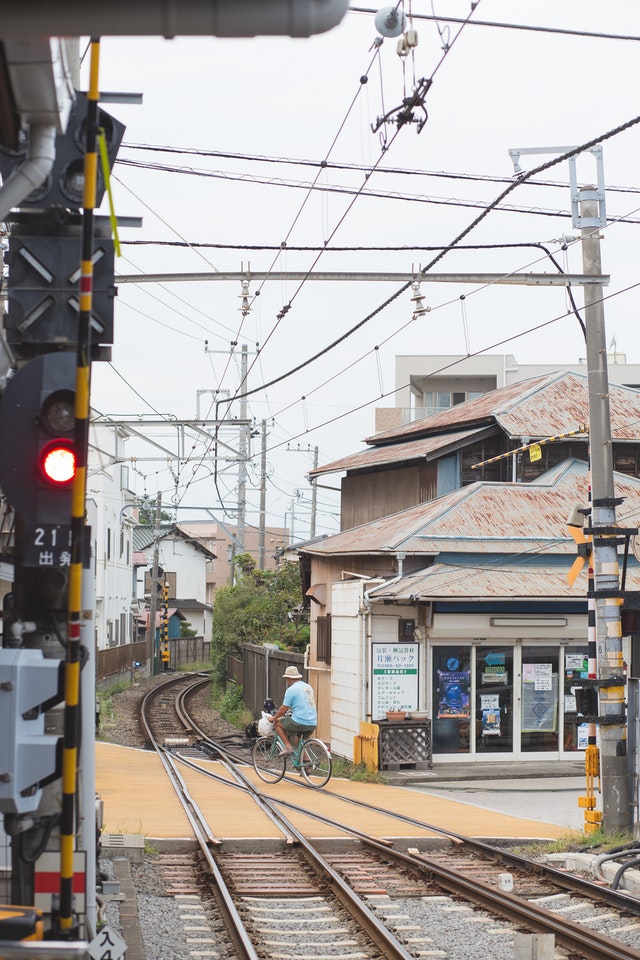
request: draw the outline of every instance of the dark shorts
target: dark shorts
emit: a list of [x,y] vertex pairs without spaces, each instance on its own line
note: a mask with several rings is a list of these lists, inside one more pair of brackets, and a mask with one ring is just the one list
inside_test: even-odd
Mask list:
[[316,725],[309,726],[296,723],[292,720],[291,716],[286,715],[280,719],[280,722],[285,731],[290,734],[310,733],[315,730]]

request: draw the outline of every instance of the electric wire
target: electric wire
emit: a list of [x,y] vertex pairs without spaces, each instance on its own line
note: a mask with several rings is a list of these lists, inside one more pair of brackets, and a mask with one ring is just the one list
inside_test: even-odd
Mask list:
[[[472,26],[498,28],[521,31],[538,32],[546,34],[566,35],[580,39],[595,39],[640,42],[640,36],[627,34],[597,32],[584,29],[575,29],[502,22],[498,21],[484,21],[475,19],[471,21]],[[442,21],[448,23],[461,23],[466,22],[461,18],[450,17],[439,15],[417,14],[413,13],[412,18],[416,20],[431,21]],[[349,12],[376,15],[377,9],[361,7],[349,5]]]
[[[623,132],[640,122],[640,115],[630,120],[582,145],[543,163],[529,172],[525,172],[504,190],[492,201],[486,205],[482,212],[423,268],[416,276],[426,276],[435,265],[490,214],[501,200],[531,176],[535,175],[587,150],[591,147]],[[411,280],[405,283],[381,304],[356,324],[321,350],[285,373],[256,388],[235,394],[235,398],[246,397],[267,389],[298,372],[328,353],[351,336],[386,308],[411,287]]]
[[[314,192],[385,200],[469,209],[477,209],[484,207],[485,201],[401,193],[397,191],[350,188],[325,184],[317,184],[312,187]],[[307,191],[311,188],[309,183],[270,178],[270,179],[238,174],[209,172],[198,172],[192,169],[171,168],[165,165],[161,168],[145,163],[144,169],[160,169],[164,172],[173,173],[180,173],[235,182],[246,182],[259,185],[276,186]],[[496,212],[523,214],[532,216],[569,218],[571,214],[565,210],[536,207],[521,206],[513,204],[504,204],[496,206]],[[636,220],[623,221],[636,226],[640,221]],[[507,183],[513,182],[505,179],[495,181]],[[129,166],[138,166],[133,161]],[[387,143],[386,150],[391,145]]]
[[[320,161],[310,159],[281,157],[225,151],[205,150],[194,148],[173,147],[165,145],[133,144],[121,145],[133,150],[167,153],[249,161],[253,163],[279,164],[297,166],[322,167],[327,170],[365,172],[369,165],[342,162]],[[414,178],[428,178],[485,183],[507,184],[512,182],[512,177],[500,177],[495,175],[426,170],[418,168],[388,167],[380,165],[377,169],[377,173],[404,176]],[[525,184],[531,187],[541,187],[566,190],[567,183],[555,180],[532,180]],[[640,193],[640,187],[612,185],[607,184],[607,193]],[[201,173],[192,168],[157,165],[152,168],[168,172]],[[145,166],[117,158],[116,163],[133,166]]]
[[[381,163],[384,153],[390,148],[400,132],[402,125],[398,119],[396,130],[390,140],[385,140],[377,162],[372,165],[371,171],[366,174],[359,190],[353,198],[334,227],[328,238],[330,241],[344,221],[377,165]],[[317,255],[308,271],[306,277],[302,280],[292,296],[278,314],[272,327],[263,344],[263,348],[269,341],[277,328],[290,309],[295,299],[322,255],[321,251]],[[431,85],[431,81],[463,31],[466,24],[462,24],[451,42],[444,51],[440,59],[434,68],[430,78],[425,87],[425,95]],[[239,392],[246,381],[249,374],[254,365],[255,360],[249,367],[233,398],[228,401],[219,401],[216,405],[216,420],[219,420],[218,413],[219,404],[226,403],[228,410],[233,399],[244,398],[245,394]],[[368,74],[379,52],[381,41],[374,44],[375,52],[374,57],[371,61],[366,75],[360,79],[360,88],[355,96],[349,109],[349,113],[351,112]],[[480,0],[472,5],[466,21],[471,18],[480,1]],[[327,156],[328,157],[337,140],[337,134],[333,141]],[[288,237],[297,221],[296,217],[287,236]],[[340,131],[346,121],[346,117],[340,127]],[[217,443],[217,431],[213,443]],[[408,108],[406,98],[404,102],[407,110]],[[239,336],[242,324],[237,334]],[[314,186],[318,178],[316,175]],[[307,194],[305,201],[311,194]],[[260,293],[260,286],[256,295]],[[278,260],[276,256],[274,263]]]
[[[434,373],[439,373],[454,367],[462,361],[502,347],[529,334],[546,328],[572,315],[574,310],[570,309],[548,320],[542,322],[510,336],[483,347],[460,359],[455,360]],[[331,426],[345,417],[372,405],[382,399],[394,395],[405,387],[401,386],[390,390],[365,402],[350,408],[347,412],[340,414],[310,428],[288,437],[287,441],[274,445],[271,449],[276,449],[285,443],[305,438],[309,433],[325,427]],[[636,289],[640,288],[640,281],[624,288],[602,297],[600,301],[594,301],[594,303],[608,300]]]

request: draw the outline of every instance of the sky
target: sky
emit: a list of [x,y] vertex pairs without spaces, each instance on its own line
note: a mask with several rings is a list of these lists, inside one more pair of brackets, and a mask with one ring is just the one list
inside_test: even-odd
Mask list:
[[[581,249],[570,216],[569,164],[565,161],[516,188],[459,242],[485,249],[455,249],[455,242],[515,178],[509,148],[549,148],[520,158],[525,171],[560,156],[558,149],[603,139],[608,224],[602,234],[603,272],[611,276],[605,307],[606,336],[631,363],[640,361],[637,331],[640,124],[606,137],[639,115],[638,72],[640,5],[623,1],[480,0],[465,26],[443,18],[466,19],[472,9],[468,0],[414,0],[403,9],[419,40],[406,57],[397,55],[397,39],[380,39],[374,24],[375,7],[354,4],[339,27],[313,38],[102,38],[100,56],[100,90],[142,93],[142,105],[104,104],[127,127],[111,180],[116,214],[142,218],[141,228],[121,228],[116,276],[253,271],[270,273],[269,280],[250,280],[246,316],[238,280],[119,282],[112,362],[92,365],[92,406],[105,416],[135,418],[157,446],[129,439],[126,454],[135,457],[135,491],[180,508],[177,520],[204,519],[203,506],[228,525],[236,521],[237,467],[225,446],[214,468],[212,444],[185,436],[181,463],[169,462],[156,444],[176,449],[173,429],[144,427],[144,421],[159,415],[181,419],[216,417],[215,398],[224,400],[217,416],[232,421],[240,417],[240,349],[248,345],[247,417],[267,424],[267,523],[294,527],[295,540],[309,536],[311,490],[306,475],[317,455],[320,465],[361,449],[374,432],[375,408],[394,406],[396,355],[512,353],[520,362],[570,364],[585,356],[584,340],[563,288],[421,283],[430,311],[414,320],[411,293],[400,280],[296,280],[277,277],[281,272],[404,273],[421,270],[454,243],[432,270],[450,273],[556,271],[537,244],[545,244],[567,272],[582,273]],[[258,524],[261,437],[253,437],[247,481],[247,523]],[[339,529],[338,493],[319,489],[316,533],[327,534]],[[432,80],[414,122],[397,124],[399,110],[423,80]],[[576,162],[579,186],[595,182],[595,158],[586,152]],[[237,428],[226,424],[218,436],[237,450]],[[338,487],[337,475],[321,482]]]

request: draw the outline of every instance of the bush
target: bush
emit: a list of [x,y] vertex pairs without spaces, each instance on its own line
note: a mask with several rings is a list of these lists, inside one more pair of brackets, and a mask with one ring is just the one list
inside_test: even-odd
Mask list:
[[298,564],[284,561],[276,571],[255,569],[255,560],[242,554],[235,561],[236,567],[242,572],[237,584],[219,589],[215,595],[212,632],[212,660],[218,681],[223,683],[226,673],[226,660],[229,655],[242,659],[242,648],[245,643],[261,644],[265,642],[276,643],[282,650],[304,651],[308,638],[308,626],[293,619],[293,611],[302,607],[302,589]]
[[240,730],[244,730],[247,724],[254,719],[249,710],[245,707],[243,697],[243,688],[234,684],[227,686],[212,683],[211,692],[211,705],[220,715],[224,719]]

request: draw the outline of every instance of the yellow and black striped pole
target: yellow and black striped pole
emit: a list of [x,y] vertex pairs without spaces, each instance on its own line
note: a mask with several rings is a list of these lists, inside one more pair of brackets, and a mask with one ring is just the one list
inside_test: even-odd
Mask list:
[[513,456],[525,451],[529,450],[531,454],[531,460],[539,459],[538,452],[538,448],[545,444],[563,440],[574,436],[583,435],[588,432],[588,427],[584,425],[577,429],[562,434],[536,440],[524,445],[478,463],[471,465],[472,470],[479,469],[484,466]]
[[75,439],[77,467],[72,488],[71,531],[71,559],[69,581],[67,650],[65,676],[65,711],[62,764],[62,784],[63,788],[60,847],[60,896],[59,929],[71,937],[73,925],[73,870],[76,824],[76,806],[80,720],[79,711],[80,689],[80,646],[86,486],[90,403],[91,316],[93,277],[93,215],[96,194],[97,166],[99,40],[91,39],[90,78],[87,105],[80,288],[79,293],[80,308],[78,326],[75,407]]
[[168,622],[168,603],[169,585],[165,579],[163,590],[163,603],[162,632],[161,655],[163,666],[163,670],[167,671],[169,667],[169,661]]

